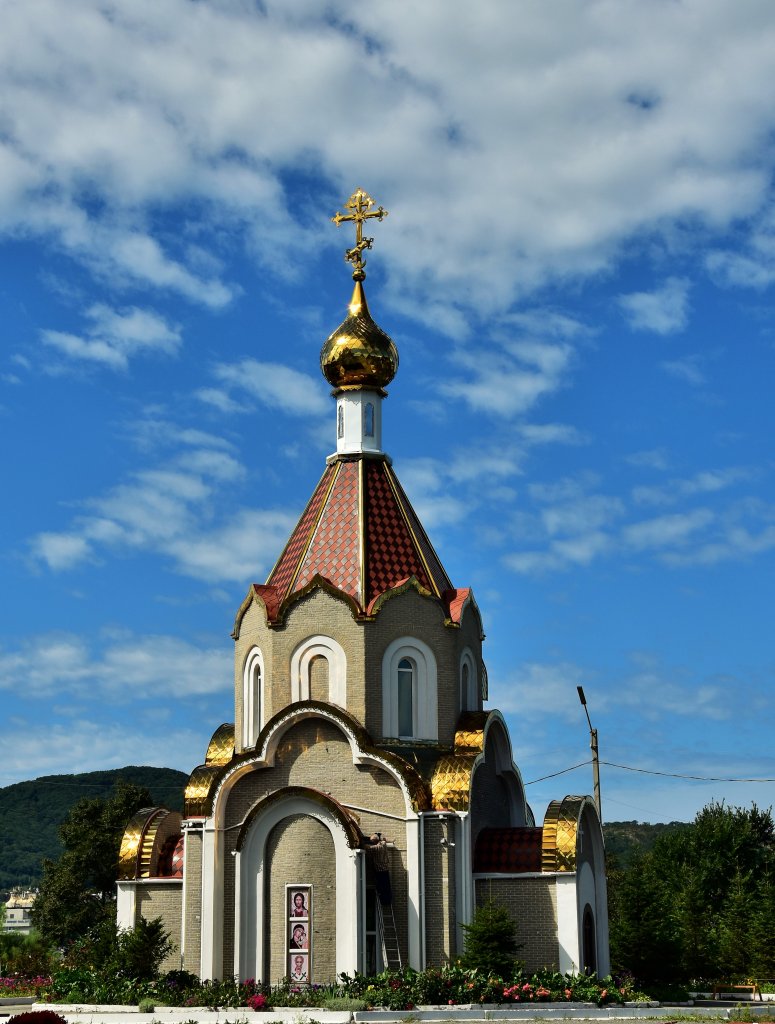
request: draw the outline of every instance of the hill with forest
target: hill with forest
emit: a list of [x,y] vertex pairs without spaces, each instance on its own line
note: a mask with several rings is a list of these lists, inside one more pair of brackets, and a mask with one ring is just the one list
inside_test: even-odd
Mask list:
[[633,821],[604,822],[603,829],[608,867],[627,869],[635,856],[649,852],[659,837],[665,834],[690,828],[689,823],[676,821],[668,823],[645,823]]
[[43,858],[58,859],[62,851],[57,830],[73,805],[84,797],[109,797],[118,778],[149,788],[153,803],[183,811],[183,792],[188,776],[176,770],[141,766],[128,766],[120,769],[77,774],[46,776],[0,788],[0,893],[16,886],[35,886],[42,878],[42,862]]
[[[153,803],[182,811],[183,791],[188,775],[171,769],[136,766],[128,766],[120,769],[79,774],[46,776],[0,788],[0,893],[14,886],[35,886],[42,877],[41,863],[44,858],[57,859],[62,851],[57,832],[58,827],[74,804],[83,797],[108,797],[119,777],[146,787],[152,793]],[[626,869],[636,854],[649,852],[658,837],[667,832],[689,827],[686,823],[651,824],[634,821],[620,821],[603,824],[609,866]]]

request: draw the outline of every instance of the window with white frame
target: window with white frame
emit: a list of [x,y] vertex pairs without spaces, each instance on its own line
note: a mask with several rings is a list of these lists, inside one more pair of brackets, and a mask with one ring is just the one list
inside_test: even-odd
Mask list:
[[[324,635],[316,635],[305,639],[295,649],[291,658],[291,702],[305,701],[313,699],[323,700],[346,708],[346,679],[347,665],[345,652],[339,643],[332,638]],[[327,692],[322,694],[316,684],[327,677]],[[320,659],[326,660],[324,666]]]
[[437,704],[437,672],[435,656],[428,645],[415,637],[403,637],[392,642],[384,652],[382,668],[383,704],[383,734],[387,737],[406,739],[436,740],[438,735]]
[[262,653],[258,647],[254,647],[250,651],[246,660],[243,673],[242,732],[242,748],[249,748],[254,746],[263,723],[263,705],[264,669]]

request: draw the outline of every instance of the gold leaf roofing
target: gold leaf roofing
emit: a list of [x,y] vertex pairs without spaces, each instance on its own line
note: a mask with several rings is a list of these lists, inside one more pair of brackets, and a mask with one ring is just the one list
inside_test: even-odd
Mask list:
[[365,387],[380,390],[387,386],[394,378],[399,364],[398,352],[393,341],[375,322],[371,316],[361,280],[356,280],[348,309],[348,315],[336,330],[331,333],[322,348],[320,358],[321,369],[326,380],[336,389]]
[[543,826],[542,857],[542,870],[548,872],[569,872],[577,870],[577,845],[580,815],[586,798],[582,796],[567,796],[562,800],[552,801],[547,809]]

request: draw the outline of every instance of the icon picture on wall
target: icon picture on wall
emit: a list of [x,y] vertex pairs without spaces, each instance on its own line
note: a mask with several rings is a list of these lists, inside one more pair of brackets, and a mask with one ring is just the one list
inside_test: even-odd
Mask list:
[[309,918],[309,890],[296,888],[290,890],[290,907],[289,916],[293,918]]
[[298,982],[308,982],[309,978],[309,967],[308,954],[304,953],[292,953],[289,958],[290,962],[290,971],[289,973],[291,981]]
[[306,924],[298,923],[292,925],[290,946],[291,950],[308,950],[308,932]]

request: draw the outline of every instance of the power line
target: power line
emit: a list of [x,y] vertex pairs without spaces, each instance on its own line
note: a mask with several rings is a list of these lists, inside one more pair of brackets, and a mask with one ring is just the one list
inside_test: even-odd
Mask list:
[[[775,778],[751,778],[717,777],[704,776],[645,769],[602,760],[600,764],[636,773],[697,781],[735,783],[775,783]],[[560,776],[591,764],[590,759],[560,771],[543,776],[525,783],[526,786]]]

